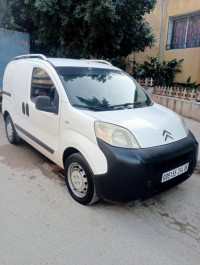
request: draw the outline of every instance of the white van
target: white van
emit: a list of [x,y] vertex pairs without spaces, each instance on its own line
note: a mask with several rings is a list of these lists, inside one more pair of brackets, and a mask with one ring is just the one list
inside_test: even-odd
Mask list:
[[5,71],[3,82],[3,104],[2,108],[7,136],[10,143],[17,144],[22,138],[65,170],[66,183],[72,197],[78,202],[85,205],[92,204],[100,198],[114,202],[127,202],[139,199],[144,199],[159,191],[180,183],[192,175],[197,161],[198,143],[192,134],[186,127],[182,118],[172,111],[153,102],[136,81],[124,72],[105,61],[79,60],[48,58],[40,54],[18,56],[9,63]]

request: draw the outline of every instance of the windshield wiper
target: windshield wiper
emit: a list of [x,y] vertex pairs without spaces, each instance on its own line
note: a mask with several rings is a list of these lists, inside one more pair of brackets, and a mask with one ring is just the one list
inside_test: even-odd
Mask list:
[[[127,103],[115,105],[103,106],[87,106],[79,104],[73,104],[74,107],[79,107],[88,109],[93,110],[99,110],[101,111],[110,109],[117,110],[123,109],[129,106],[138,107],[142,106],[142,102],[135,102],[131,103]],[[146,105],[149,106],[148,102],[146,102]]]
[[148,106],[154,105],[152,103],[152,101],[147,101],[145,102],[139,102],[127,103],[115,105],[111,105],[107,107],[109,108],[118,109],[125,108],[131,106],[133,106],[133,108]]
[[79,104],[74,104],[71,106],[78,107],[94,110],[104,110],[108,108],[107,106],[87,106]]
[[80,107],[84,108],[98,110],[96,109],[100,110],[109,109],[111,108],[112,109],[120,107],[126,107],[130,105],[135,105],[133,106],[140,105],[142,104],[139,102],[136,103],[127,103],[115,105],[101,106],[87,106],[79,104],[73,104],[74,107]]
[[118,109],[118,108],[120,109],[122,108],[120,107],[125,108],[129,106],[138,107],[136,106],[141,106],[142,103],[140,102],[136,102],[132,103],[127,103],[115,105],[111,105],[107,107],[109,108]]

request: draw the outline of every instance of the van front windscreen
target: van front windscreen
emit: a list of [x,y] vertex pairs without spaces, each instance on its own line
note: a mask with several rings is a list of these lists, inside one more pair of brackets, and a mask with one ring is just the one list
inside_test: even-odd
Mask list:
[[80,107],[97,110],[112,110],[122,108],[128,108],[143,107],[148,106],[152,104],[151,100],[136,81],[121,70],[103,69],[96,68],[78,67],[57,67],[56,70],[61,79],[70,102],[73,106]]

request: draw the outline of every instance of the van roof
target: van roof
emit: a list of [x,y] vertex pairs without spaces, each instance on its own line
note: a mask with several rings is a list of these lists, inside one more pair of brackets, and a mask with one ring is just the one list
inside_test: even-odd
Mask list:
[[27,55],[23,55],[15,57],[14,60],[26,60],[37,61],[37,62],[42,60],[50,63],[55,67],[90,67],[108,69],[112,69],[119,70],[118,68],[113,66],[112,64],[107,61],[103,60],[97,60],[79,59],[75,59],[57,58],[47,58],[45,55],[41,54],[25,54]]
[[62,67],[66,66],[77,67],[90,67],[112,69],[119,69],[108,63],[105,62],[107,61],[97,60],[87,60],[73,59],[55,58],[48,58],[46,59],[56,67]]

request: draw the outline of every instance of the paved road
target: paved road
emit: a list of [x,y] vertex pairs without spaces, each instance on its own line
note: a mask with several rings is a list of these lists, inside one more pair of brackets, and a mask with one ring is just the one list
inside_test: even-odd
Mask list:
[[1,196],[0,205],[0,265],[81,265],[125,265],[141,264],[178,265],[199,264],[200,258],[200,175],[194,175],[187,181],[179,186],[170,190],[147,201],[127,204],[110,204],[102,201],[93,206],[85,207],[78,204],[72,200],[61,177],[57,167],[26,143],[16,146],[8,144],[3,127],[2,114],[0,114],[0,192]]

